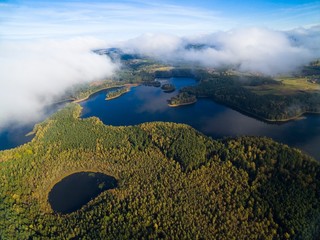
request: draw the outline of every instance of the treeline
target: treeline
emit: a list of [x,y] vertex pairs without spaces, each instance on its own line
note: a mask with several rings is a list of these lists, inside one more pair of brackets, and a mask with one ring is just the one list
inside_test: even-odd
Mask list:
[[194,78],[198,80],[200,80],[204,78],[205,76],[209,76],[209,74],[204,70],[200,68],[187,68],[175,67],[170,70],[162,71],[155,71],[154,73],[154,77],[157,78],[170,78],[174,77],[179,78],[179,77],[188,78]]
[[84,99],[88,97],[92,94],[101,90],[111,88],[118,87],[124,84],[123,82],[114,81],[108,80],[103,80],[105,81],[100,81],[89,84],[81,84],[73,86],[72,88],[68,90],[62,98],[70,99],[75,100],[79,100]]
[[112,99],[120,96],[125,93],[129,91],[129,88],[127,87],[122,87],[115,90],[111,91],[109,91],[106,95],[106,100]]
[[314,62],[309,66],[305,66],[301,71],[302,75],[305,76],[319,76],[320,74],[320,67],[319,60],[318,60]]
[[[141,239],[145,238],[194,239],[320,239],[320,164],[299,151],[265,138],[247,137],[217,141],[203,135],[186,125],[156,122],[127,127],[119,127],[105,126],[98,118],[80,119],[81,107],[76,104],[70,104],[49,119],[35,127],[36,135],[32,142],[15,149],[0,152],[0,239]],[[67,215],[53,214],[47,199],[49,191],[55,183],[71,173],[90,170],[104,173],[116,178],[119,184],[117,189],[105,191],[80,210]]]
[[[271,121],[285,121],[297,117],[306,112],[320,112],[320,93],[310,93],[301,91],[299,94],[291,95],[258,95],[244,87],[247,86],[272,85],[283,84],[268,77],[258,76],[244,76],[241,74],[234,76],[231,71],[225,70],[213,71],[213,70],[187,66],[175,66],[157,61],[148,57],[135,54],[125,53],[121,49],[113,48],[101,52],[107,54],[115,61],[121,61],[122,67],[112,76],[110,81],[105,81],[97,85],[80,85],[73,89],[66,95],[66,99],[82,99],[99,90],[110,87],[119,86],[125,83],[141,83],[150,86],[160,86],[154,79],[159,78],[184,77],[193,78],[200,82],[199,86],[189,88],[183,91],[198,97],[209,97],[216,101],[229,106],[258,118]],[[302,68],[301,73],[304,76],[311,76],[310,81],[317,83],[320,69],[319,70],[318,61]]]
[[195,95],[188,94],[187,92],[183,92],[173,97],[169,100],[168,101],[169,106],[177,106],[191,104],[196,102],[197,101],[197,97],[196,99]]
[[163,91],[168,93],[171,92],[175,91],[175,86],[172,84],[163,84],[161,87],[161,88]]
[[192,87],[187,87],[181,90],[183,92],[194,95],[198,97],[207,97],[211,98],[215,101],[265,120],[277,121],[288,120],[296,117],[306,112],[320,112],[320,93],[310,93],[304,92],[294,95],[258,95],[247,89],[243,86],[257,86],[257,84],[282,84],[264,78],[259,81],[259,78],[251,77],[256,80],[243,83],[241,78],[234,76],[217,76],[206,79],[196,86]]

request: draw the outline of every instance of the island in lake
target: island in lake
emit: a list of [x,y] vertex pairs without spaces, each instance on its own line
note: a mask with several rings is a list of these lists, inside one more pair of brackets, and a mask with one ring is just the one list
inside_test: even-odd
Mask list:
[[[98,117],[80,118],[83,109],[76,103],[70,103],[34,128],[34,137],[32,141],[16,148],[0,152],[0,239],[158,239],[162,238],[179,239],[245,239],[249,237],[253,239],[320,239],[320,163],[299,150],[265,137],[237,137],[214,139],[203,134],[187,125],[168,122],[152,122],[131,126],[106,126]],[[69,90],[64,97],[80,101],[103,89],[120,88],[110,92],[110,98],[118,97],[127,91],[126,84],[141,84],[159,86],[153,79],[167,77],[191,77],[197,81],[197,85],[181,88],[179,94],[169,100],[169,105],[176,106],[194,103],[200,97],[206,97],[259,118],[272,121],[284,121],[306,112],[319,112],[320,101],[317,81],[310,81],[308,74],[312,73],[314,80],[317,66],[306,67],[303,77],[278,79],[224,70],[198,69],[167,65],[142,56],[130,55],[118,52],[122,56],[123,68],[111,79],[77,86]],[[67,207],[57,208],[52,200],[57,187],[84,173],[90,188],[95,188],[89,197],[81,195],[82,201],[70,200]],[[169,85],[167,90],[176,88]]]
[[130,88],[128,87],[121,87],[121,88],[111,91],[109,91],[106,95],[106,100],[109,100],[119,97],[124,94],[130,91]]
[[197,99],[195,95],[188,94],[187,92],[183,92],[181,93],[180,93],[176,96],[172,97],[169,101],[168,99],[168,105],[171,107],[176,107],[184,105],[189,105],[195,103],[196,103]]
[[[187,77],[196,79],[199,84],[180,90],[196,97],[206,97],[253,117],[269,122],[284,122],[300,118],[304,113],[320,113],[320,85],[318,79],[320,79],[320,65],[317,61],[307,66],[305,66],[297,73],[291,75],[293,76],[278,77],[274,78],[269,76],[258,75],[253,73],[246,73],[223,69],[214,69],[190,66],[184,64],[183,66],[167,64],[145,56],[126,53],[119,49],[111,48],[102,52],[113,58],[121,59],[122,66],[111,79],[94,83],[90,85],[84,84],[77,86],[67,92],[65,99],[72,99],[78,101],[88,98],[92,94],[103,89],[115,87],[121,87],[127,84],[140,84],[159,87],[162,84],[154,79],[177,77]],[[163,84],[162,89],[166,92],[173,92],[176,88],[169,84]],[[121,95],[115,94],[116,98]]]
[[166,83],[168,84],[163,84],[161,87],[161,88],[164,92],[169,93],[175,91],[175,86],[172,84]]
[[141,83],[146,86],[160,87],[161,85],[161,83],[159,81],[155,80],[153,81],[148,81]]
[[[320,193],[320,163],[297,150],[263,137],[226,138],[222,140],[214,140],[183,124],[154,122],[122,127],[106,126],[96,117],[80,119],[81,107],[75,103],[71,103],[34,128],[35,136],[32,141],[17,148],[0,152],[0,239],[51,239],[79,238],[112,239],[170,238],[179,239],[196,239],[198,235],[206,239],[245,239],[249,236],[254,239],[319,239]],[[50,197],[58,184],[68,180],[72,175],[84,172],[94,174],[105,174],[110,180],[94,181],[96,191],[93,198],[67,208],[56,209]],[[99,189],[106,189],[102,193]]]

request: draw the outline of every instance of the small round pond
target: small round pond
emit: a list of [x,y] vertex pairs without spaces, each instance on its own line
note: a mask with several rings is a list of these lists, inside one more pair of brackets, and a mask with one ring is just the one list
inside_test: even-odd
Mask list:
[[102,192],[106,190],[116,188],[117,186],[117,181],[114,177],[106,175],[102,173],[90,172],[80,172],[69,175],[56,184],[51,190],[49,194],[49,202],[54,212],[59,213],[65,214],[73,212],[79,209],[86,204],[91,200],[96,197]]

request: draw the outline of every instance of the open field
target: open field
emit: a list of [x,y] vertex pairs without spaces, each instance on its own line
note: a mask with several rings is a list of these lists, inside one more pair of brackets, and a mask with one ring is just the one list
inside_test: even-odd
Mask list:
[[281,82],[283,84],[272,84],[256,86],[248,86],[244,87],[259,95],[264,95],[268,94],[277,95],[290,95],[297,94],[303,92],[316,92],[320,90],[320,84],[308,82],[308,78],[303,77],[301,78],[286,77],[275,79]]

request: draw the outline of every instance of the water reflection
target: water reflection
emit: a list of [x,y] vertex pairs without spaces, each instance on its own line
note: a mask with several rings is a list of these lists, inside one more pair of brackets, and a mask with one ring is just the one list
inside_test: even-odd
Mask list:
[[217,138],[228,136],[240,136],[244,135],[255,136],[266,136],[294,147],[297,147],[317,158],[320,159],[320,150],[317,146],[319,142],[320,134],[320,115],[310,115],[303,119],[282,124],[270,124],[250,117],[207,99],[199,99],[197,103],[190,105],[174,108],[168,107],[167,100],[176,94],[181,87],[195,84],[195,80],[182,78],[183,79],[172,79],[169,81],[175,85],[177,90],[172,93],[165,93],[159,88],[143,86],[134,88],[128,93],[116,99],[109,101],[105,101],[105,94],[99,94],[82,103],[84,109],[82,117],[98,116],[105,124],[118,126],[123,125],[133,125],[145,122],[158,121],[164,121],[182,123],[188,124],[207,135]]

